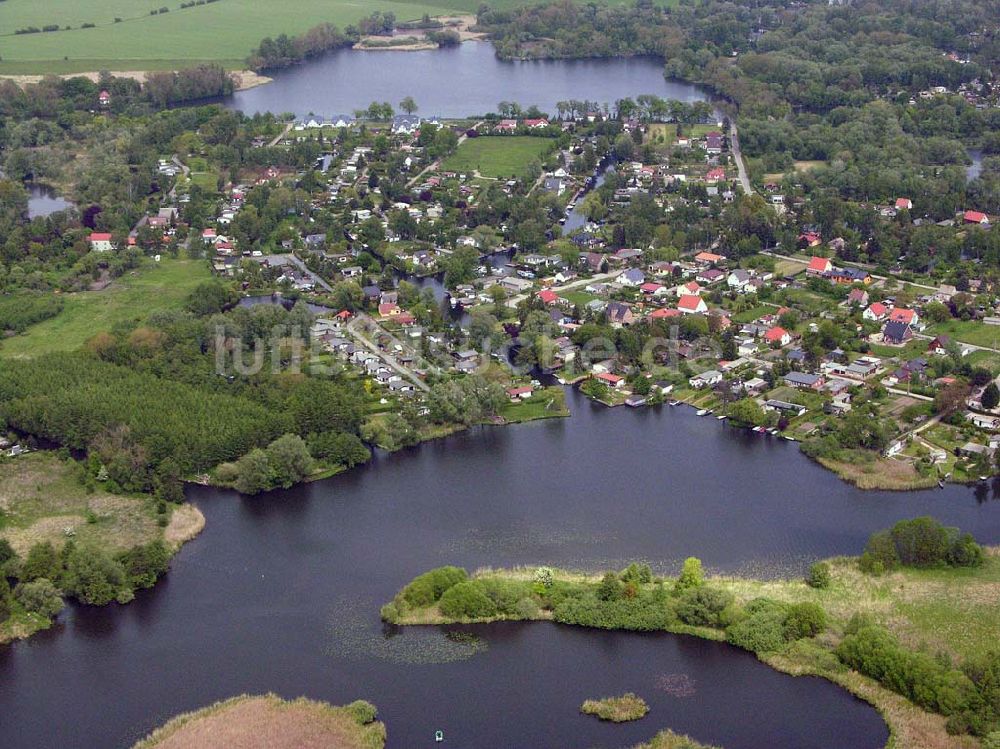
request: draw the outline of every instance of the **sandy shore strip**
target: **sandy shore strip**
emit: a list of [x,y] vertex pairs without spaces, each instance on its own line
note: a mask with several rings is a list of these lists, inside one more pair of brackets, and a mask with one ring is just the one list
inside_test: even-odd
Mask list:
[[[231,72],[237,92],[270,83],[273,79],[250,70],[239,70]],[[38,83],[44,79],[53,75],[23,75],[0,75],[0,79],[10,80],[20,86]],[[147,74],[151,72],[165,72],[163,71],[110,71],[114,77],[133,79],[141,83],[145,82]],[[96,71],[60,74],[54,76],[65,79],[83,77],[95,82],[99,80],[100,72]]]

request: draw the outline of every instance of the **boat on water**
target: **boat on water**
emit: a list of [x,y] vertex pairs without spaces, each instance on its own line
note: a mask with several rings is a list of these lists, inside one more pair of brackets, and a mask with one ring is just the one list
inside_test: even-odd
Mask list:
[[724,420],[727,418],[726,415],[722,414],[716,416],[716,419],[722,421],[720,420]]
[[673,400],[669,401],[669,406],[676,406],[681,402],[678,400]]
[[942,490],[945,486],[945,482],[941,479],[939,479],[937,483],[938,483],[939,488],[942,488]]
[[707,409],[699,409],[696,413],[697,416],[702,416],[706,415],[710,411]]
[[767,430],[770,435],[777,435],[779,431],[775,428],[771,428]]
[[764,434],[766,430],[761,426],[755,426],[752,431],[758,434]]

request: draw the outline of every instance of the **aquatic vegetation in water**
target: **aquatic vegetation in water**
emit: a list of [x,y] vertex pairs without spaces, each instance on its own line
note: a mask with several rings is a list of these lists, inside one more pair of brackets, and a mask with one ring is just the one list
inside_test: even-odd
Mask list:
[[330,641],[325,652],[332,657],[344,659],[362,659],[373,658],[394,663],[412,665],[440,664],[466,660],[487,649],[487,643],[473,634],[457,630],[446,630],[439,628],[406,628],[385,627],[378,621],[378,608],[368,602],[350,601],[336,607],[330,627]]
[[675,673],[671,674],[664,674],[658,677],[656,681],[656,689],[676,698],[689,698],[694,696],[696,692],[695,682],[689,675],[681,673]]

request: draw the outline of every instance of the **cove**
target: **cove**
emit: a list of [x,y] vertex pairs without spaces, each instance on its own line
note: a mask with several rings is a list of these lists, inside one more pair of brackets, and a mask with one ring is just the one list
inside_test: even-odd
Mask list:
[[[434,729],[445,731],[447,745],[470,747],[621,747],[648,738],[664,726],[731,749],[781,746],[873,749],[884,745],[888,731],[876,711],[829,682],[780,674],[734,647],[687,637],[595,631],[543,623],[498,624],[452,628],[480,638],[482,649],[450,640],[441,628],[384,629],[378,608],[417,573],[446,563],[465,566],[539,564],[598,570],[640,559],[673,572],[686,555],[700,555],[708,568],[756,575],[798,575],[816,557],[859,552],[870,532],[923,513],[969,530],[983,543],[1000,542],[1000,503],[991,485],[908,493],[861,492],[805,458],[795,445],[724,426],[685,407],[636,409],[598,407],[572,391],[570,419],[473,430],[392,455],[378,454],[371,465],[313,484],[251,498],[199,486],[188,492],[207,517],[206,530],[179,553],[165,579],[128,606],[70,607],[53,629],[0,651],[0,745],[8,749],[48,746],[126,746],[169,717],[234,694],[271,692],[343,703],[360,697],[378,704],[392,747],[430,746]],[[641,694],[652,706],[648,718],[626,726],[607,726],[577,712],[582,699],[629,690]]]
[[291,112],[302,118],[311,114],[330,117],[366,107],[373,101],[387,101],[395,108],[405,96],[412,96],[419,106],[419,115],[459,118],[496,111],[499,101],[514,101],[526,108],[534,103],[544,112],[555,113],[556,101],[573,99],[612,104],[619,99],[647,93],[690,102],[708,98],[697,86],[664,79],[662,61],[649,57],[538,61],[504,61],[497,58],[491,43],[467,42],[455,47],[417,51],[340,50],[288,69],[271,73],[274,82],[239,92],[224,100],[227,106],[249,114]]

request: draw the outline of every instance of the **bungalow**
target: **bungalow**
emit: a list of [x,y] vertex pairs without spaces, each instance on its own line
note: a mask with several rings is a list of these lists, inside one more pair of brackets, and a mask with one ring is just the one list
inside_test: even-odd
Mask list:
[[360,277],[363,273],[363,269],[359,266],[349,266],[341,269],[341,273],[344,278],[349,278]]
[[706,387],[710,387],[722,381],[723,377],[722,373],[716,370],[709,370],[696,375],[688,380],[689,386],[695,389],[702,389]]
[[709,252],[704,251],[699,253],[694,256],[694,262],[704,265],[715,265],[721,263],[725,260],[724,256]]
[[833,283],[849,285],[849,284],[860,283],[867,285],[872,282],[872,277],[868,272],[857,268],[834,268],[823,275]]
[[806,269],[806,274],[821,276],[831,271],[833,267],[831,261],[827,258],[813,256],[811,259]]
[[902,210],[912,210],[912,203],[910,199],[903,197],[901,198],[897,198],[895,202],[895,208],[897,211]]
[[562,300],[555,292],[546,289],[538,292],[538,296],[544,305],[549,305],[557,304]]
[[779,326],[775,326],[768,329],[764,334],[764,338],[768,345],[782,347],[788,345],[792,340],[791,336],[786,330]]
[[825,380],[822,375],[792,371],[787,374],[782,378],[787,385],[800,389],[806,389],[818,391],[823,387]]
[[743,387],[745,394],[752,397],[758,395],[767,389],[767,381],[758,377],[754,377],[744,382]]
[[911,339],[913,334],[909,325],[899,320],[889,320],[885,325],[882,332],[884,342],[893,345],[900,345]]
[[507,292],[513,294],[518,294],[528,291],[533,285],[531,281],[513,276],[508,276],[503,278],[500,282],[501,287]]
[[549,126],[549,121],[545,118],[528,118],[523,121],[524,126],[533,129],[543,128]]
[[625,271],[617,278],[617,282],[622,286],[635,287],[641,286],[645,281],[645,276],[642,271],[636,268],[632,268]]
[[621,389],[625,382],[624,378],[618,375],[605,372],[601,372],[593,376],[595,379],[615,390]]
[[677,307],[683,314],[703,314],[709,310],[704,300],[700,296],[689,294],[685,294],[679,298]]
[[776,411],[787,415],[800,416],[806,413],[807,409],[802,405],[790,403],[785,401],[770,399],[765,402],[763,406],[765,410]]
[[640,290],[644,295],[659,298],[666,295],[668,291],[666,287],[660,284],[652,282],[646,282],[640,288]]
[[92,251],[99,252],[108,252],[114,249],[112,242],[112,233],[107,233],[93,232],[89,235],[88,239]]
[[972,210],[966,210],[963,215],[963,219],[965,223],[984,225],[989,224],[989,217],[984,213]]
[[991,457],[992,451],[987,446],[980,444],[971,442],[967,442],[956,450],[962,456],[971,458],[986,457]]
[[982,429],[995,430],[1000,430],[1000,417],[973,412],[969,411],[966,415],[967,420],[977,427]]
[[696,275],[696,281],[702,284],[709,285],[721,281],[725,276],[723,271],[713,268],[702,271]]
[[930,354],[943,355],[948,354],[948,348],[951,342],[950,336],[945,335],[939,335],[932,340],[928,346],[927,352]]
[[874,302],[862,313],[862,317],[867,320],[878,322],[885,320],[888,316],[890,310],[883,304],[878,302]]
[[621,302],[617,302],[613,301],[608,303],[605,308],[605,313],[609,324],[616,328],[631,325],[635,319],[633,312],[629,306]]
[[106,90],[101,90],[98,97],[98,102],[101,107],[106,107],[110,105],[111,101],[111,97],[110,93]]
[[518,123],[516,119],[502,119],[494,128],[494,130],[505,132],[513,132],[517,129]]
[[682,313],[678,309],[659,308],[649,314],[649,318],[654,320],[659,319],[666,319],[675,317],[679,317]]
[[585,258],[585,260],[588,267],[592,272],[599,272],[604,264],[605,262],[605,257],[602,253],[587,252]]
[[722,147],[722,134],[716,131],[713,131],[706,134],[705,138],[706,146],[706,153],[715,155],[721,153]]
[[533,395],[533,388],[530,386],[522,386],[518,387],[507,388],[506,392],[511,401],[516,403],[520,400],[527,400]]

